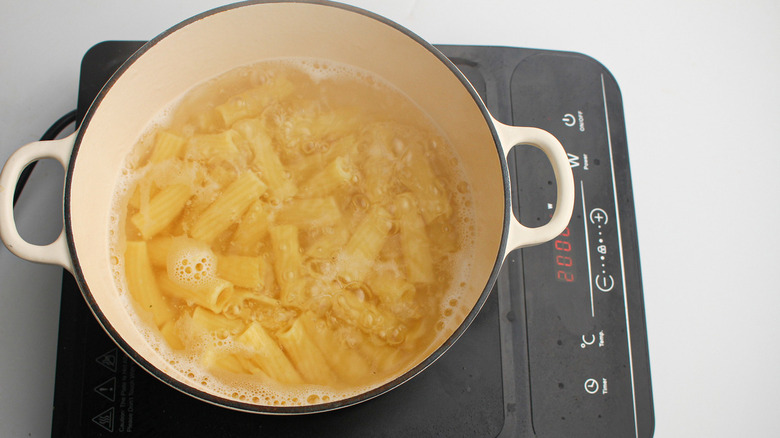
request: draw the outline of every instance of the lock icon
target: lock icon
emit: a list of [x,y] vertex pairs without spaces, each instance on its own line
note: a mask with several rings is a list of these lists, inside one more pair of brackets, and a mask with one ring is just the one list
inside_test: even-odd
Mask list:
[[597,247],[597,251],[601,254],[605,254],[607,253],[607,249],[606,245],[600,245]]

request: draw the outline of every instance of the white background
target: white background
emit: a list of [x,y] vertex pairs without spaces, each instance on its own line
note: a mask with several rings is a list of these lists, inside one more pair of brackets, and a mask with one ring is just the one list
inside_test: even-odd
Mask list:
[[[777,433],[780,345],[780,273],[778,226],[780,219],[780,185],[776,178],[780,152],[780,3],[773,1],[710,1],[662,0],[640,3],[631,1],[413,0],[353,0],[348,3],[388,16],[434,44],[501,45],[582,52],[600,61],[613,73],[622,91],[635,198],[649,338],[657,437],[707,437],[768,436]],[[217,1],[72,0],[68,1],[4,1],[0,18],[0,164],[19,146],[37,139],[54,120],[76,106],[80,59],[93,44],[106,40],[146,40],[191,15],[221,4]],[[41,437],[50,435],[61,269],[19,260],[2,247],[0,251],[0,437]],[[26,237],[40,243],[55,238],[61,226],[58,207],[63,171],[48,163],[37,168],[15,214]]]

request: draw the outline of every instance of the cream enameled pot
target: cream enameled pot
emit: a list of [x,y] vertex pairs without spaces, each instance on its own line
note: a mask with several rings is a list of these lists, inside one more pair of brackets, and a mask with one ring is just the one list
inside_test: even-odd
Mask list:
[[[375,397],[407,381],[435,361],[465,331],[489,295],[505,256],[513,249],[549,241],[564,230],[571,217],[574,200],[574,187],[571,169],[564,148],[551,134],[537,128],[509,127],[494,119],[462,73],[438,50],[409,31],[384,18],[350,6],[319,2],[250,2],[226,6],[198,15],[172,28],[145,45],[126,62],[100,92],[76,133],[62,140],[32,143],[19,149],[8,160],[0,176],[0,236],[9,250],[22,258],[37,262],[60,265],[73,273],[92,312],[113,340],[139,365],[169,385],[201,400],[238,410],[269,413],[309,413],[344,407]],[[373,72],[403,91],[427,113],[451,140],[474,191],[476,237],[468,293],[459,303],[462,319],[429,356],[396,378],[353,397],[307,406],[269,406],[232,399],[210,391],[173,368],[144,338],[124,305],[112,275],[108,239],[112,197],[125,157],[152,120],[164,109],[195,85],[234,68],[267,59],[290,57],[322,58]],[[25,165],[42,158],[55,158],[67,169],[63,202],[64,230],[52,244],[41,246],[30,244],[20,237],[13,216],[13,189]],[[541,149],[551,162],[557,181],[557,204],[550,223],[534,229],[522,225],[513,217],[506,155],[515,145],[528,145]]]

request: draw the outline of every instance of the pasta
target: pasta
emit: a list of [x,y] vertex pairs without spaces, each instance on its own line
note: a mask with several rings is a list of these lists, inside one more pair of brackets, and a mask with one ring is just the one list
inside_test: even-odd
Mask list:
[[[316,403],[324,393],[334,400],[356,389],[381,385],[420,361],[446,334],[440,327],[452,312],[466,263],[466,231],[470,224],[470,186],[452,164],[457,161],[436,129],[407,98],[376,81],[346,74],[313,74],[318,67],[302,61],[275,61],[232,72],[187,96],[165,124],[148,132],[128,158],[127,188],[117,204],[123,217],[116,244],[124,283],[134,304],[149,320],[177,365],[193,358],[208,377],[202,378],[232,396],[237,382],[253,394],[250,389],[292,391],[281,401],[291,404]],[[181,372],[196,375],[191,367]]]
[[174,313],[167,304],[157,285],[145,242],[127,241],[124,255],[126,276],[128,287],[139,306],[152,314],[155,325],[159,328],[173,319]]
[[217,273],[219,277],[224,279],[237,286],[247,288],[263,288],[265,281],[265,262],[263,258],[258,256],[253,257],[249,256],[233,255],[220,255],[217,260]]
[[262,123],[258,120],[253,120],[243,120],[236,124],[236,128],[242,133],[248,142],[253,153],[252,167],[262,172],[263,179],[270,188],[271,193],[275,196],[277,203],[295,195],[297,189],[293,182],[286,174],[286,170],[272,144],[272,140],[265,131]]
[[149,161],[153,163],[159,163],[169,159],[177,158],[185,142],[185,139],[173,133],[166,131],[159,131],[156,137],[156,142]]
[[298,228],[293,225],[277,225],[269,229],[275,263],[274,266],[275,278],[280,287],[281,300],[283,304],[291,306],[300,306],[305,297],[302,296],[304,284],[300,274],[302,259],[299,247],[298,236]]
[[202,213],[190,231],[190,235],[194,238],[205,242],[209,242],[237,221],[249,206],[266,190],[266,187],[253,172],[245,172],[235,181],[228,186],[219,198]]
[[236,143],[237,138],[239,134],[233,130],[228,130],[220,133],[196,135],[189,139],[186,152],[186,159],[193,161],[234,161],[240,159],[241,154]]
[[182,210],[192,194],[191,188],[183,184],[175,184],[167,187],[156,194],[147,205],[138,212],[132,216],[131,220],[141,233],[144,238],[148,239],[154,236],[172,222]]
[[315,343],[311,340],[300,319],[297,319],[290,329],[278,335],[279,342],[305,380],[312,383],[331,385],[334,383],[335,379],[334,375],[327,362],[323,353]]
[[241,335],[236,338],[238,342],[249,348],[254,355],[250,356],[250,360],[254,363],[273,379],[283,383],[301,383],[303,380],[299,373],[282,350],[278,343],[271,338],[259,323],[253,322]]
[[294,91],[294,87],[292,83],[284,77],[271,78],[272,79],[261,85],[231,98],[226,102],[216,107],[216,110],[222,118],[225,126],[230,126],[236,121],[258,115],[270,104],[274,101],[285,97],[289,95]]
[[388,212],[383,207],[376,207],[369,212],[357,227],[344,248],[342,256],[339,260],[339,275],[347,282],[357,282],[362,281],[377,258],[393,225],[392,220]]
[[278,222],[294,225],[299,228],[324,227],[331,226],[339,222],[341,218],[341,213],[333,197],[325,198],[301,199],[293,200],[277,213]]
[[430,249],[430,242],[426,233],[424,221],[418,209],[418,205],[414,197],[407,192],[396,197],[395,205],[397,213],[400,231],[400,235],[406,271],[406,278],[413,283],[432,283],[434,279],[433,261]]
[[259,253],[261,243],[268,231],[269,224],[267,204],[261,200],[256,200],[250,207],[239,222],[236,230],[232,237],[231,244],[231,249],[237,253],[243,255],[254,255]]

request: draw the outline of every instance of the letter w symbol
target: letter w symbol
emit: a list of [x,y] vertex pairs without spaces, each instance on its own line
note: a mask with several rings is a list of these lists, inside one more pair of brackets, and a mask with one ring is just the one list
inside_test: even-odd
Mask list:
[[567,153],[569,159],[570,165],[573,168],[577,167],[580,165],[579,160],[579,156],[569,153]]

